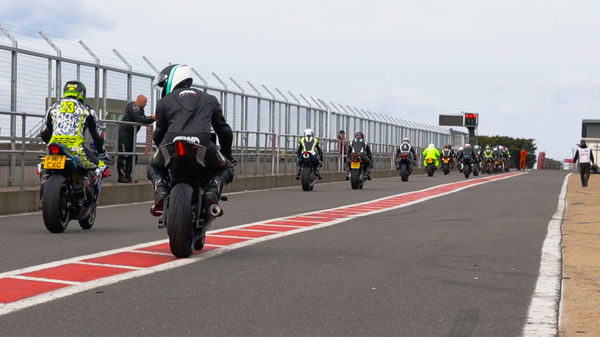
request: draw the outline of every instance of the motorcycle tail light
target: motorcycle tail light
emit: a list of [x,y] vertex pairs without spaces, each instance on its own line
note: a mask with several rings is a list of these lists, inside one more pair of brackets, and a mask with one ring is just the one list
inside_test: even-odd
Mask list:
[[102,174],[103,179],[105,179],[110,176],[110,172],[111,174],[110,168],[109,170],[108,168],[104,170]]
[[59,154],[60,152],[60,146],[56,144],[50,144],[48,148],[50,153],[53,154]]
[[178,141],[180,142],[176,142],[176,152],[177,156],[178,156],[182,157],[186,155],[186,148],[184,142]]
[[406,159],[407,157],[406,153],[405,155],[404,153],[402,156],[402,159]]

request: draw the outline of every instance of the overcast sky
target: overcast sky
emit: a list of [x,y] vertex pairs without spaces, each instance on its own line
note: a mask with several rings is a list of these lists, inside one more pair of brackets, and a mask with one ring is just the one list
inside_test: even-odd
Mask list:
[[556,158],[568,157],[581,134],[581,118],[599,119],[600,63],[600,1],[516,0],[491,1],[439,0],[404,1],[312,0],[296,1],[274,0],[250,1],[88,1],[24,1],[3,0],[0,4],[0,21],[34,30],[41,30],[60,38],[88,41],[109,48],[115,47],[134,55],[144,55],[177,63],[187,63],[198,69],[340,102],[366,109],[397,115],[402,118],[436,124],[439,113],[480,112],[480,134],[535,138],[539,149]]

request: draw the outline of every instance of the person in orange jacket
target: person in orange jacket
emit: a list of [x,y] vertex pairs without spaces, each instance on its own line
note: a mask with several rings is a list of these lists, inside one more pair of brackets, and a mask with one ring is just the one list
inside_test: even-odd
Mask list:
[[527,159],[528,151],[522,148],[520,151],[520,158],[519,169],[524,171],[526,168],[527,163]]

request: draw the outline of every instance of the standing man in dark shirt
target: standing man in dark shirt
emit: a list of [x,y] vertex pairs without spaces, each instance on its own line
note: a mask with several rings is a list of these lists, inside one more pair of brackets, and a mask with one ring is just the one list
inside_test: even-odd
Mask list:
[[579,161],[580,174],[581,178],[582,187],[588,187],[588,183],[590,176],[590,172],[591,164],[594,164],[594,158],[593,153],[589,147],[587,146],[586,141],[582,139],[577,150],[573,159],[573,163],[577,163]]
[[[154,122],[153,118],[144,116],[144,108],[147,103],[147,98],[143,95],[139,95],[135,102],[129,102],[126,106],[122,119],[122,121],[133,122],[144,124],[150,124]],[[119,127],[118,150],[120,152],[134,152],[134,145],[137,133],[140,127],[138,126],[121,124]],[[132,179],[131,175],[133,163],[133,155],[119,155],[117,160],[118,178],[118,183],[131,183]]]

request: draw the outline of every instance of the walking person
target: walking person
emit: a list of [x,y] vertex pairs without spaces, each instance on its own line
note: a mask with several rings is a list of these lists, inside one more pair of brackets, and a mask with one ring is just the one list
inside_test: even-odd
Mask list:
[[[135,102],[129,102],[126,106],[122,119],[122,121],[135,122],[142,124],[150,124],[155,121],[153,118],[144,116],[144,109],[147,103],[147,98],[143,95],[139,95]],[[140,126],[120,124],[119,127],[118,150],[120,152],[134,152],[134,143]],[[133,155],[119,155],[117,160],[118,180],[119,183],[131,183],[132,179],[131,175],[133,163]]]
[[519,153],[520,155],[519,170],[524,171],[526,171],[525,170],[527,166],[527,159],[528,151],[527,151],[523,148],[522,148]]
[[579,166],[581,179],[582,187],[588,187],[588,183],[590,175],[591,164],[594,164],[594,159],[593,154],[590,149],[587,145],[585,140],[581,140],[581,141],[573,159],[573,163],[579,162]]

